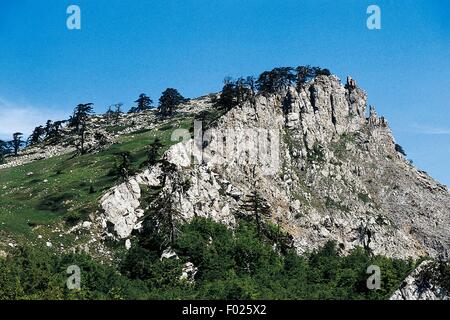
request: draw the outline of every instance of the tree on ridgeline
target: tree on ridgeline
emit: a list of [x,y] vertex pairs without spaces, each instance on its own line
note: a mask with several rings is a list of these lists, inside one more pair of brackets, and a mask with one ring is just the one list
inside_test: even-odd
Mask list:
[[224,85],[221,92],[220,96],[217,102],[217,107],[222,108],[228,111],[232,109],[236,104],[236,97],[235,99],[236,91],[236,86],[232,79],[233,78],[228,77],[224,79]]
[[85,137],[87,121],[89,115],[93,113],[93,103],[87,103],[85,104],[80,104],[74,109],[74,113],[69,122],[69,126],[73,127],[80,138],[79,150],[81,154],[85,153],[84,143],[85,145]]
[[47,120],[45,127],[45,131],[46,137],[48,137],[52,128],[53,124],[51,120]]
[[143,93],[141,94],[140,94],[138,99],[134,102],[138,105],[134,107],[132,107],[129,111],[129,113],[137,113],[145,111],[151,109],[153,106],[153,101],[150,97]]
[[44,135],[45,137],[46,130],[47,129],[42,126],[39,126],[35,128],[32,133],[28,139],[28,144],[30,145],[34,145],[39,143],[42,142],[43,138]]
[[171,116],[174,112],[177,106],[183,103],[187,100],[179,93],[177,89],[171,88],[167,88],[162,94],[159,100],[159,105],[158,109],[160,114],[165,117],[167,116]]
[[300,88],[306,83],[314,78],[315,74],[314,68],[308,65],[309,66],[299,66],[295,69],[296,73],[296,78],[297,88]]
[[113,117],[114,111],[113,113],[112,106],[108,106],[108,108],[106,112],[105,113],[106,122],[109,124],[111,121]]
[[2,140],[0,140],[0,164],[3,164],[5,160],[5,155],[9,153],[10,150],[9,149],[8,143]]
[[325,75],[330,77],[331,73],[327,68],[323,69],[319,67],[312,67],[308,65],[306,66],[299,66],[295,69],[296,73],[296,80],[298,89],[300,87],[309,81],[320,75]]
[[296,76],[293,67],[281,67],[279,68],[275,68],[272,70],[261,73],[256,82],[256,86],[260,92],[267,93],[275,93],[290,86],[295,82]]
[[60,141],[61,137],[61,132],[62,124],[65,122],[63,121],[56,121],[52,123],[50,123],[49,129],[46,128],[47,133],[46,138],[50,143],[57,143]]
[[123,103],[118,103],[108,106],[108,108],[105,114],[105,117],[108,124],[114,122],[112,123],[117,123],[119,119],[121,114],[123,113],[122,110]]
[[13,140],[9,142],[9,143],[13,150],[14,155],[17,156],[18,154],[19,149],[24,145],[25,145],[25,141],[22,140],[23,136],[23,133],[17,132],[13,134]]
[[120,116],[123,114],[122,109],[123,103],[117,103],[113,105],[114,108],[113,113],[113,117],[114,123],[118,123]]
[[227,111],[228,111],[247,100],[253,98],[256,94],[256,80],[252,77],[242,78],[242,77],[235,80],[227,76],[224,80],[224,85],[218,100],[217,99],[216,106]]
[[257,92],[256,82],[256,78],[252,76],[247,76],[246,79],[245,78],[247,88],[249,89],[253,97],[254,96],[255,96]]
[[318,76],[322,75],[329,76],[332,74],[328,69],[324,69],[319,67],[303,66],[299,66],[295,68],[289,67],[283,67],[275,68],[272,70],[261,73],[256,82],[256,86],[259,92],[271,94],[287,88],[295,84],[300,89],[304,84]]
[[323,69],[319,67],[315,67],[315,70],[316,76],[322,75],[329,76],[331,75],[331,73],[329,69],[323,68]]
[[401,154],[406,157],[407,155],[404,149],[401,145],[397,144],[395,144],[395,150]]
[[289,67],[281,67],[261,73],[257,79],[253,77],[239,78],[234,80],[230,77],[224,78],[224,85],[218,98],[213,101],[216,108],[228,111],[248,100],[254,102],[257,93],[268,94],[273,94],[296,85],[299,90],[304,84],[320,75],[332,75],[328,69],[323,69],[319,67],[304,66],[300,66],[295,68]]
[[93,103],[87,103],[83,104],[79,104],[75,107],[74,111],[73,116],[70,117],[69,122],[69,126],[75,128],[75,131],[78,132],[80,131],[80,126],[84,123],[85,123],[89,115],[93,113]]
[[256,82],[254,78],[253,77],[249,77],[245,78],[239,77],[235,82],[235,90],[236,102],[238,105],[246,101],[254,96],[256,89]]

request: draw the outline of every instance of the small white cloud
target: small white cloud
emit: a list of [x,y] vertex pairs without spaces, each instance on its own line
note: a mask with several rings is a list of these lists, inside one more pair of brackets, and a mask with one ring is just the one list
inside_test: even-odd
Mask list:
[[47,108],[41,108],[29,105],[23,105],[11,102],[4,99],[0,98],[0,137],[4,138],[8,138],[15,132],[21,132],[26,136],[30,134],[36,126],[43,125],[50,119],[54,120],[62,117],[59,113]]
[[433,135],[450,135],[450,128],[435,127],[431,126],[418,125],[414,125],[413,127],[413,131],[416,133],[422,134]]

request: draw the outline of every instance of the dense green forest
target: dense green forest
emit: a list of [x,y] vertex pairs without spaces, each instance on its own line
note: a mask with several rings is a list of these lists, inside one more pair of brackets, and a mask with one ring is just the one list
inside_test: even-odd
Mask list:
[[[379,256],[374,256],[360,248],[354,250],[347,256],[340,255],[334,242],[330,242],[320,249],[301,256],[282,244],[283,235],[274,227],[271,238],[261,234],[254,222],[241,220],[234,230],[207,219],[196,218],[183,226],[173,245],[179,259],[160,259],[161,252],[157,247],[147,246],[148,240],[143,238],[122,257],[119,263],[110,265],[100,263],[85,254],[58,254],[47,248],[23,245],[4,258],[0,258],[0,299],[386,299],[401,283],[414,266],[414,262],[391,259]],[[381,290],[367,290],[366,281],[369,276],[366,272],[368,265],[378,265],[381,270]],[[78,265],[81,270],[81,289],[69,290],[65,284],[69,276],[66,271],[69,265]],[[189,261],[199,268],[193,283],[180,278],[183,265]]]

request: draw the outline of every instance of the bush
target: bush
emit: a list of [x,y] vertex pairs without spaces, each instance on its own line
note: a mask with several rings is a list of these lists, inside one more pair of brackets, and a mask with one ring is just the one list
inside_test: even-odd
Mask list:
[[395,150],[400,153],[404,156],[406,157],[407,155],[402,146],[398,144],[395,144]]
[[307,159],[309,162],[313,162],[322,163],[326,161],[325,157],[325,153],[324,149],[321,145],[315,144],[312,150],[309,150],[307,154]]
[[75,225],[82,220],[82,216],[79,212],[71,211],[65,215],[65,220],[68,224],[73,225]]

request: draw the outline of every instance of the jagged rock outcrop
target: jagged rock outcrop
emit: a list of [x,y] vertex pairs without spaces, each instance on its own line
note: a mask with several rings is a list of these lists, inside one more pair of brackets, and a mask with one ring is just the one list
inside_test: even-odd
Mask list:
[[[190,170],[186,175],[182,173],[182,168],[191,165],[186,162],[185,151],[181,144],[176,144],[166,152],[166,160],[175,165],[180,175],[163,177],[162,165],[157,165],[131,178],[127,181],[113,188],[103,196],[100,202],[103,210],[102,219],[104,228],[108,229],[108,224],[112,225],[117,236],[122,239],[127,238],[131,235],[133,230],[140,230],[145,208],[141,208],[141,190],[142,186],[153,187],[161,186],[163,194],[170,194],[174,200],[175,208],[185,222],[195,216],[211,218],[217,222],[232,226],[235,220],[229,209],[237,202],[221,194],[228,182],[217,179],[218,175],[212,172],[205,167],[199,166]],[[185,190],[179,188],[180,182],[182,178],[189,179],[189,188]]]
[[194,264],[190,262],[187,262],[184,266],[182,270],[182,274],[180,277],[181,280],[184,280],[190,283],[193,283],[195,280],[195,276],[198,271],[198,268],[194,266]]
[[[373,107],[366,114],[367,96],[350,77],[345,87],[337,77],[321,75],[300,88],[287,87],[276,94],[260,94],[236,107],[220,118],[210,130],[199,135],[204,141],[193,140],[175,145],[166,153],[166,159],[176,165],[177,179],[167,178],[161,186],[162,192],[171,196],[184,221],[196,216],[206,216],[233,226],[235,213],[242,212],[242,199],[256,188],[271,208],[271,219],[283,227],[292,236],[299,254],[313,249],[335,239],[344,253],[360,245],[373,253],[398,258],[429,256],[447,259],[450,251],[450,195],[448,189],[411,165],[395,148],[395,142],[386,120],[378,115]],[[102,199],[105,220],[111,222],[120,237],[127,237],[140,221],[135,212],[139,205],[139,182],[130,189],[126,184],[115,188]],[[176,185],[180,179],[190,181],[188,188],[181,189]]]
[[433,283],[425,274],[426,271],[431,272],[435,272],[432,261],[424,261],[405,279],[398,290],[391,296],[390,300],[450,300],[449,293],[444,290],[439,284]]
[[140,185],[155,186],[159,185],[160,183],[159,179],[161,174],[161,169],[159,165],[151,171],[150,170],[146,170],[142,173],[135,176],[113,188],[102,197],[100,201],[104,213],[102,216],[102,224],[105,229],[108,229],[108,224],[112,225],[113,229],[119,238],[125,238],[129,237],[134,229],[139,229],[140,225],[138,224],[139,218],[143,217],[145,211],[140,207],[141,189]]

